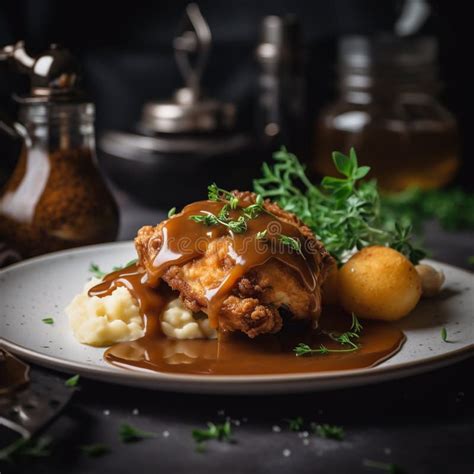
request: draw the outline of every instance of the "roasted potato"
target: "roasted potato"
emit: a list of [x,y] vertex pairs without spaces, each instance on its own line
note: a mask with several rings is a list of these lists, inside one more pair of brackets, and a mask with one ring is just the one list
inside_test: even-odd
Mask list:
[[341,304],[346,311],[355,313],[358,317],[365,318],[391,321],[400,319],[409,314],[419,301],[422,289],[420,277],[412,263],[400,253],[390,248],[381,246],[371,246],[361,250],[351,257],[338,272],[339,298]]

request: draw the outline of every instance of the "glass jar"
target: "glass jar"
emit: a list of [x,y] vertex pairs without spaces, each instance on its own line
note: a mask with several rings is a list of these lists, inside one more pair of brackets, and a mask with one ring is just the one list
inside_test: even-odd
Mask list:
[[15,170],[0,195],[0,238],[26,257],[62,249],[114,240],[118,230],[118,213],[116,204],[100,174],[96,164],[94,136],[94,105],[86,102],[77,103],[65,101],[41,101],[27,100],[22,103],[19,114],[19,123],[14,126],[23,139],[23,147]]
[[315,156],[312,163],[312,170],[322,175],[334,175],[334,168],[331,158],[332,151],[348,152],[350,147],[354,147],[362,164],[372,166],[370,177],[376,177],[382,189],[395,191],[414,186],[425,189],[441,187],[452,180],[458,168],[458,132],[455,118],[437,99],[440,86],[437,76],[437,44],[433,38],[414,38],[406,39],[390,37],[367,38],[363,37],[348,37],[341,40],[339,46],[339,98],[322,112],[317,122]]

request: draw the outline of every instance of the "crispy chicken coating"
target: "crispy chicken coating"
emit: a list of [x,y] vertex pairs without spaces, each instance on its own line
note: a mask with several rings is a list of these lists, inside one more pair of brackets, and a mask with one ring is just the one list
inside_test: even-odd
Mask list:
[[[275,333],[281,329],[283,322],[281,311],[283,307],[295,319],[312,319],[316,325],[321,305],[320,289],[332,260],[327,252],[308,227],[303,224],[296,216],[281,209],[278,205],[268,200],[263,204],[265,208],[279,219],[298,226],[302,235],[311,242],[317,261],[315,278],[317,283],[315,290],[311,292],[302,281],[298,272],[273,257],[263,264],[250,269],[238,279],[221,303],[218,321],[220,331],[240,331],[252,338],[260,334]],[[236,265],[235,255],[232,250],[232,238],[226,235],[210,241],[203,254],[181,265],[172,265],[162,274],[162,279],[174,290],[178,291],[185,305],[194,312],[208,312],[209,295],[214,289],[218,288]],[[139,257],[139,262],[147,272],[153,273],[153,263],[162,245],[162,230],[164,222],[154,227],[146,226],[139,230],[135,243]],[[241,202],[253,203],[256,197],[253,193],[242,193],[234,192]]]

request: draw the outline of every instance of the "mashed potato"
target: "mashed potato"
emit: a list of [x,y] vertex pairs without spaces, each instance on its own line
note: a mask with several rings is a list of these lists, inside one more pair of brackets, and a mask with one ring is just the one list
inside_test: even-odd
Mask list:
[[107,346],[117,342],[121,342],[133,340],[142,336],[144,332],[142,319],[139,313],[139,308],[128,290],[123,287],[116,288],[111,295],[102,298],[88,296],[88,290],[99,283],[99,279],[93,279],[86,284],[82,293],[76,295],[65,311],[68,317],[74,335],[79,342],[94,346]]
[[[136,300],[125,287],[120,287],[113,291],[111,295],[102,298],[88,296],[88,290],[99,283],[99,279],[93,279],[86,284],[82,293],[76,295],[65,311],[68,317],[74,335],[78,341],[84,344],[95,346],[108,346],[118,342],[132,341],[144,335],[143,323]],[[185,308],[179,298],[169,302],[163,313],[161,325],[164,334],[169,338],[180,339],[216,338],[216,331],[210,328],[208,319],[204,316],[195,319],[192,312]]]
[[177,339],[198,339],[202,338],[213,339],[217,337],[216,331],[210,327],[209,320],[202,312],[202,318],[195,318],[192,312],[184,306],[181,300],[177,298],[168,303],[163,313],[161,325],[163,332],[167,337]]

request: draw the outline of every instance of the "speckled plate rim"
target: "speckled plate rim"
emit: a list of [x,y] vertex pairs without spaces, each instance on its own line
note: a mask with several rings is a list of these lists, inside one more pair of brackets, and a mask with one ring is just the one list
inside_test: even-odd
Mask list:
[[[226,376],[195,375],[156,373],[143,369],[131,369],[95,366],[85,363],[80,363],[64,358],[59,359],[50,355],[40,353],[10,341],[0,335],[0,347],[30,362],[49,368],[68,373],[76,373],[95,380],[152,389],[194,393],[243,394],[289,393],[327,390],[365,385],[411,376],[437,369],[466,359],[474,355],[474,342],[463,347],[416,361],[409,361],[387,366],[380,365],[369,368],[297,374]],[[117,248],[131,246],[129,241],[88,246],[56,252],[24,261],[10,266],[0,271],[0,277],[5,273],[39,262],[53,260],[73,253],[77,254],[89,252],[94,249]],[[448,267],[469,277],[474,277],[470,272],[442,262],[443,267]]]

